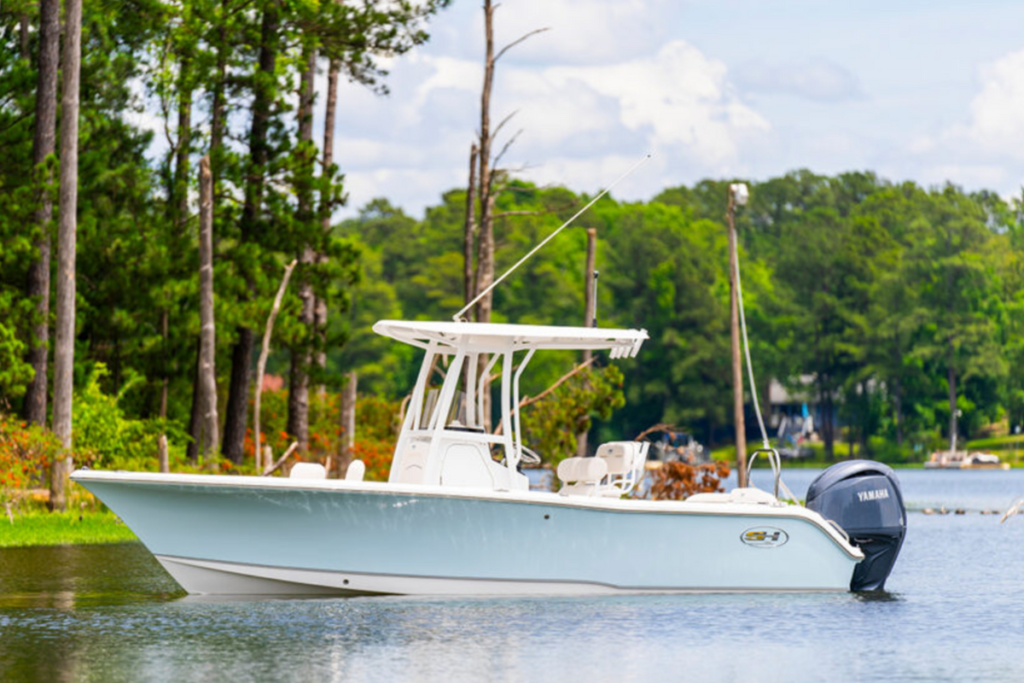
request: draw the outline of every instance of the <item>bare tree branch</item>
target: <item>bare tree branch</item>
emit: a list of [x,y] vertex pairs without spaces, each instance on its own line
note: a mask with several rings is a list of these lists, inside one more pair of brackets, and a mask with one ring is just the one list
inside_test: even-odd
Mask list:
[[635,437],[634,441],[640,441],[649,434],[660,431],[671,432],[682,432],[685,431],[673,425],[662,423],[658,423],[644,430]]
[[532,216],[545,215],[552,212],[548,210],[517,210],[513,211],[508,211],[495,213],[493,218],[497,219],[515,216]]
[[[572,370],[563,376],[553,384],[535,397],[525,397],[519,402],[518,407],[520,409],[541,401],[555,391],[567,381],[589,366],[598,358],[595,356],[590,359],[578,365]],[[501,435],[503,426],[503,419],[498,425],[494,432],[495,435]]]
[[494,59],[495,62],[499,60],[507,51],[534,35],[548,31],[551,27],[543,27],[545,28],[536,29],[525,34],[500,50]]
[[498,165],[502,158],[508,150],[515,142],[522,133],[523,129],[520,129],[505,143],[500,151],[496,156],[492,164],[493,168],[497,169]]
[[527,407],[545,398],[560,387],[563,384],[584,369],[588,367],[598,358],[595,356],[589,360],[577,365],[573,370],[566,374],[544,391],[534,397],[526,397],[521,400],[519,404],[519,408]]
[[297,441],[292,443],[282,456],[271,466],[269,466],[264,470],[260,476],[268,476],[280,468],[291,455],[297,450],[299,444]]
[[503,118],[496,128],[492,134],[492,140],[497,138],[498,135],[505,124],[518,114],[519,110],[515,110]]

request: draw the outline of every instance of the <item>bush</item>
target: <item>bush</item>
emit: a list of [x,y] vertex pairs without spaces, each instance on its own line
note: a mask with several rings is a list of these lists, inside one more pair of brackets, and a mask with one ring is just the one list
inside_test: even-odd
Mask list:
[[60,452],[60,442],[52,433],[42,427],[21,422],[5,415],[0,414],[0,499],[9,517],[13,506],[23,498],[23,492],[36,486],[45,486],[49,464],[57,458]]
[[[89,374],[85,386],[75,394],[72,410],[73,442],[77,463],[99,468],[144,471],[156,471],[159,465],[157,453],[159,437],[164,427],[159,420],[135,420],[126,418],[118,402],[138,382],[130,380],[116,396],[104,394],[99,383],[108,373],[104,363],[97,363]],[[186,437],[179,433],[169,435],[169,457],[175,461],[183,460]]]
[[[356,411],[357,430],[353,457],[362,460],[366,466],[366,480],[382,481],[387,479],[396,440],[399,403],[372,396],[357,398]],[[324,397],[312,391],[309,398],[309,452],[297,459],[324,463],[329,456],[336,456],[340,449],[343,432],[340,417],[340,395],[328,392]],[[270,445],[276,457],[281,456],[294,440],[287,432],[288,391],[265,391],[261,399],[261,445]],[[245,453],[248,458],[254,458],[255,443],[249,428],[245,443]]]

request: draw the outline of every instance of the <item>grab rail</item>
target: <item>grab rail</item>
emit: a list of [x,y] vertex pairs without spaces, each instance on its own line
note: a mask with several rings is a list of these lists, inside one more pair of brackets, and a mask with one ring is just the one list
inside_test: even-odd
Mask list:
[[774,489],[773,494],[778,499],[780,485],[781,473],[781,460],[776,448],[766,447],[768,448],[760,448],[752,452],[749,457],[747,463],[747,471],[751,472],[751,467],[754,461],[759,454],[764,454],[768,459],[772,469],[774,478]]

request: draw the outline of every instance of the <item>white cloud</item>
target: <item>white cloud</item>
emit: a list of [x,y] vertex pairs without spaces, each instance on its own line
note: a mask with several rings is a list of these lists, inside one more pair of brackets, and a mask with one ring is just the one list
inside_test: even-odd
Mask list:
[[963,133],[967,138],[989,151],[1007,152],[1019,157],[1024,155],[1024,49],[1007,55],[1000,59],[981,67],[980,72],[982,87],[980,92],[973,100],[970,107],[971,119]]
[[937,185],[950,182],[970,188],[989,188],[1008,196],[1020,191],[1024,157],[1024,50],[1019,50],[977,68],[979,87],[967,106],[967,116],[961,121],[941,128],[932,135],[925,131],[909,137],[902,147],[905,154],[901,159],[891,159],[881,171],[893,174],[908,175],[925,185]]
[[[524,131],[502,165],[531,167],[524,177],[546,183],[560,183],[579,190],[594,190],[616,177],[646,151],[656,151],[661,159],[653,168],[683,168],[704,175],[724,174],[740,168],[741,149],[746,142],[762,137],[771,129],[767,120],[740,99],[729,81],[727,67],[683,41],[671,41],[652,54],[601,66],[578,66],[564,63],[533,65],[521,62],[499,64],[492,107],[492,126],[512,111],[518,112],[497,141],[495,152],[517,129]],[[337,141],[337,157],[349,171],[350,212],[373,197],[365,192],[383,192],[415,212],[437,199],[441,192],[465,182],[468,147],[478,126],[482,65],[476,61],[423,54],[411,60],[405,79],[394,82],[393,97],[373,102],[360,97],[360,111],[349,114],[348,127]],[[625,184],[621,191],[637,196],[644,194],[640,184]],[[365,171],[373,178],[356,178]]]
[[564,86],[575,81],[584,83],[597,93],[617,102],[621,124],[627,129],[648,131],[648,142],[655,147],[683,145],[712,171],[720,171],[737,157],[740,139],[766,132],[771,126],[762,116],[738,99],[727,79],[727,69],[723,63],[708,58],[698,49],[682,41],[674,41],[665,45],[653,56],[604,67],[554,67],[543,72],[555,86]]

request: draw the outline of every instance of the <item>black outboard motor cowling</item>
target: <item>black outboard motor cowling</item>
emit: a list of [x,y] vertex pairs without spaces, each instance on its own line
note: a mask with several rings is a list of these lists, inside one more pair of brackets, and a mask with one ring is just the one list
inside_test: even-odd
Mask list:
[[807,492],[806,507],[839,525],[849,536],[852,544],[860,548],[866,557],[855,569],[851,582],[851,591],[867,591],[882,590],[895,562],[906,533],[906,514],[899,483],[893,470],[884,464],[865,460],[852,460],[839,463],[829,468],[813,481]]

